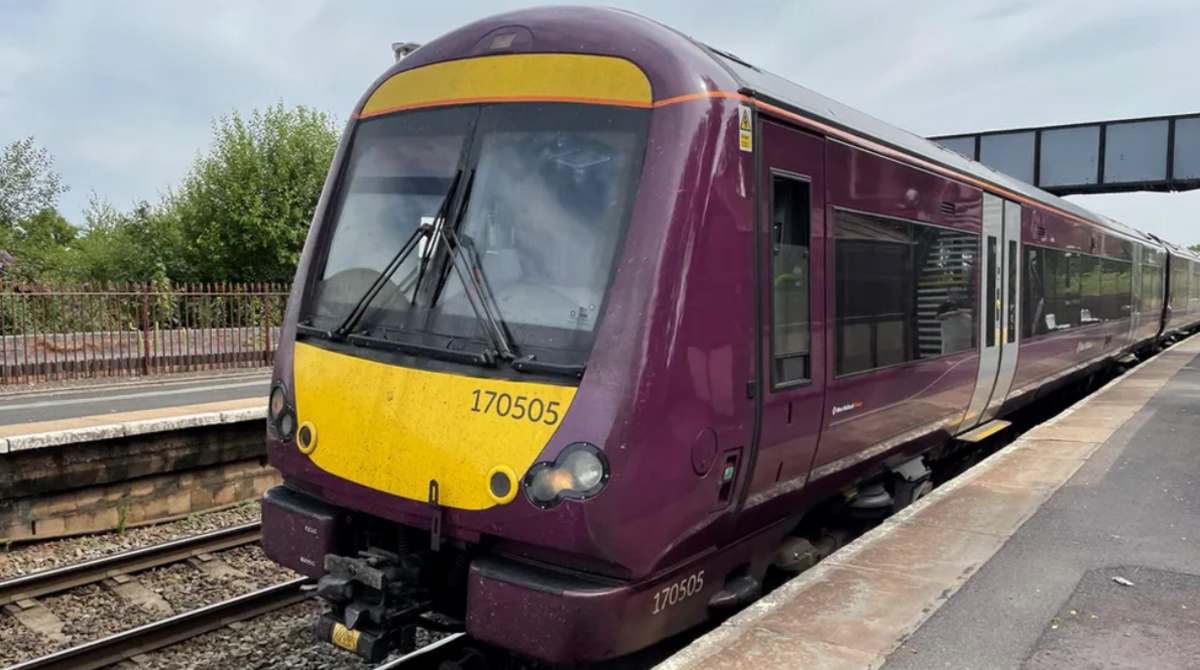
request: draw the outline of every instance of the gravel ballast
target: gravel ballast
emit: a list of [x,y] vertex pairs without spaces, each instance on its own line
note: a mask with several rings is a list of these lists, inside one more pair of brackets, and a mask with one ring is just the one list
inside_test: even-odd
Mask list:
[[[40,598],[36,602],[62,620],[61,640],[50,639],[26,627],[11,612],[0,610],[0,668],[137,627],[163,618],[167,613],[131,603],[102,584],[91,584]],[[166,602],[176,614],[213,604],[269,586],[295,579],[298,575],[268,559],[256,543],[219,552],[204,561],[196,558],[131,575],[138,585]],[[122,534],[110,534],[24,547],[0,555],[8,570],[30,571],[69,564],[121,551],[257,520],[258,506],[254,504],[221,513],[207,515],[156,528],[147,528]],[[193,667],[188,663],[172,667],[183,668]]]
[[42,570],[71,564],[203,533],[259,521],[261,508],[256,500],[231,509],[188,517],[171,523],[129,529],[122,533],[113,532],[30,544],[16,544],[0,551],[0,580]]
[[[230,668],[261,670],[367,670],[376,666],[327,642],[318,641],[313,634],[313,626],[328,606],[316,597],[288,607],[238,624],[236,629],[228,627],[146,655],[142,660],[142,670],[223,670]],[[418,644],[423,645],[440,638],[443,634],[428,634],[422,631],[418,635]],[[399,656],[393,654],[385,663]]]

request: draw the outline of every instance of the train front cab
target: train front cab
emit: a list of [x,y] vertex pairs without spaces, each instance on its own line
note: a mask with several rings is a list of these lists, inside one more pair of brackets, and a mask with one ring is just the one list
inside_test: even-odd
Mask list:
[[[571,579],[502,560],[475,560],[539,549],[557,541],[567,559],[611,572],[616,568],[586,555],[592,543],[586,524],[591,498],[611,506],[622,495],[604,448],[619,398],[633,395],[604,360],[629,348],[617,340],[620,322],[601,327],[608,303],[629,291],[612,285],[638,189],[653,100],[647,76],[629,60],[596,55],[506,53],[399,68],[364,97],[342,143],[301,262],[276,370],[269,434],[270,457],[286,482],[264,498],[264,546],[270,558],[319,580],[318,593],[333,606],[319,628],[323,638],[376,660],[393,648],[411,648],[417,619],[431,610],[456,618],[478,637],[550,662],[602,655],[619,647],[608,635],[582,633],[622,619],[603,592],[613,578]],[[561,605],[531,606],[541,596],[562,603],[564,591],[584,591],[594,604],[564,632]]]
[[[746,532],[731,522],[744,509],[762,510],[748,493],[764,491],[766,465],[749,462],[756,401],[746,387],[754,380],[755,258],[753,213],[755,152],[739,148],[740,103],[732,96],[696,94],[697,81],[725,91],[737,90],[729,76],[688,39],[624,12],[554,11],[545,40],[572,34],[559,49],[577,51],[580,41],[616,45],[621,57],[573,53],[522,53],[460,58],[476,44],[508,44],[503,23],[472,27],[425,48],[445,62],[407,61],[368,97],[342,145],[319,209],[301,263],[276,368],[279,397],[269,433],[270,460],[284,474],[284,486],[269,493],[264,503],[264,545],[270,558],[322,581],[319,591],[333,604],[321,636],[369,656],[408,645],[413,615],[389,609],[387,627],[363,597],[393,588],[416,607],[448,614],[474,638],[541,661],[568,664],[600,660],[640,649],[702,621],[717,607],[741,604],[753,591],[731,583],[750,569],[760,574],[783,531]],[[372,305],[349,332],[338,323],[404,240],[379,234],[341,235],[363,254],[328,251],[340,242],[334,222],[348,210],[361,220],[387,212],[416,229],[414,211],[428,218],[436,238],[439,203],[446,192],[446,237],[460,224],[480,250],[489,285],[520,269],[598,280],[601,291],[560,297],[544,291],[517,304],[493,286],[519,358],[480,354],[490,334],[487,315],[463,307],[451,315],[416,313],[396,331],[427,321],[437,326],[416,339],[377,326],[387,309]],[[370,149],[367,139],[416,138],[425,174],[388,174],[397,151],[380,151],[360,189],[354,186],[356,151]],[[614,203],[627,207],[618,235],[576,245],[552,229],[586,232],[575,212]],[[794,408],[807,425],[799,447],[815,447],[823,391],[794,387],[807,404]],[[433,161],[444,126],[465,115],[461,160]],[[547,252],[529,267],[489,251],[512,241]],[[420,191],[420,206],[384,201],[372,190],[400,185]],[[519,151],[485,171],[487,155],[521,141],[535,160],[532,171]],[[627,190],[615,191],[595,176],[614,171],[638,175]],[[532,176],[549,174],[569,197],[543,192]],[[478,208],[490,198],[507,200],[517,213]],[[419,119],[408,131],[389,128],[389,119]],[[386,285],[377,302],[395,305],[398,291]],[[509,234],[514,220],[547,228]],[[336,298],[338,310],[313,310],[324,297]],[[556,118],[542,138],[530,124]],[[791,374],[810,374],[796,353]],[[603,274],[589,271],[608,248]],[[370,102],[382,91],[401,100]],[[548,333],[546,320],[570,321]],[[512,46],[532,37],[516,30]],[[355,211],[344,203],[363,194]]]

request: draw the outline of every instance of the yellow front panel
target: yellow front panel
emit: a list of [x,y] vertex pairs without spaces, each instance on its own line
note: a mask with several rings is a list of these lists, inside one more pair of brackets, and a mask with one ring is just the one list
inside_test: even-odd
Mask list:
[[294,388],[299,421],[313,423],[317,437],[308,457],[322,470],[379,491],[423,502],[428,501],[430,480],[438,480],[440,504],[455,508],[479,511],[497,504],[489,493],[488,474],[498,467],[510,468],[518,479],[529,469],[565,415],[577,389],[570,387],[485,379],[399,367],[353,357],[298,343],[294,352]]
[[650,107],[653,101],[650,83],[643,72],[631,62],[613,57],[563,54],[519,54],[480,57],[433,64],[396,74],[377,88],[364,105],[360,118],[399,110],[440,105],[503,101],[553,101]]

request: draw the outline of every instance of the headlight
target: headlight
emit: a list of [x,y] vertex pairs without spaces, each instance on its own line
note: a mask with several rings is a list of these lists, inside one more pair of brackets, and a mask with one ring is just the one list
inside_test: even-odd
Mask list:
[[297,428],[297,421],[294,410],[287,406],[285,389],[282,383],[278,382],[273,386],[269,399],[268,410],[268,421],[273,426],[282,440],[286,442],[292,439]]
[[286,392],[281,382],[274,385],[270,395],[268,408],[269,420],[275,423],[279,418],[286,405]]
[[291,441],[294,435],[296,428],[296,418],[293,412],[289,409],[285,409],[281,414],[276,424],[279,435],[282,441],[287,442]]
[[606,487],[609,474],[608,465],[604,454],[594,446],[586,443],[572,443],[559,454],[554,463],[538,463],[531,468],[525,478],[524,487],[527,496],[535,506],[545,509],[552,508],[566,498],[583,500],[596,496]]

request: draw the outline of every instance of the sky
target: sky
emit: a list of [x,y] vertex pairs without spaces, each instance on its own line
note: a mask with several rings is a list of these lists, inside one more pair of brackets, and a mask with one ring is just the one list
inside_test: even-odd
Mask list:
[[[508,0],[101,0],[0,0],[0,145],[31,135],[55,156],[55,166],[71,189],[61,200],[62,213],[77,224],[92,193],[123,209],[140,199],[153,201],[182,178],[195,156],[208,145],[213,119],[234,109],[246,112],[278,102],[307,105],[332,113],[341,124],[367,86],[392,62],[391,43],[401,41],[426,42],[476,18],[537,3]],[[757,65],[905,129],[925,136],[1013,127],[1200,112],[1195,66],[1200,60],[1200,3],[1195,0],[742,0],[609,0],[608,4],[627,8],[668,24]],[[1200,192],[1072,197],[1078,204],[1182,244],[1200,243]]]

